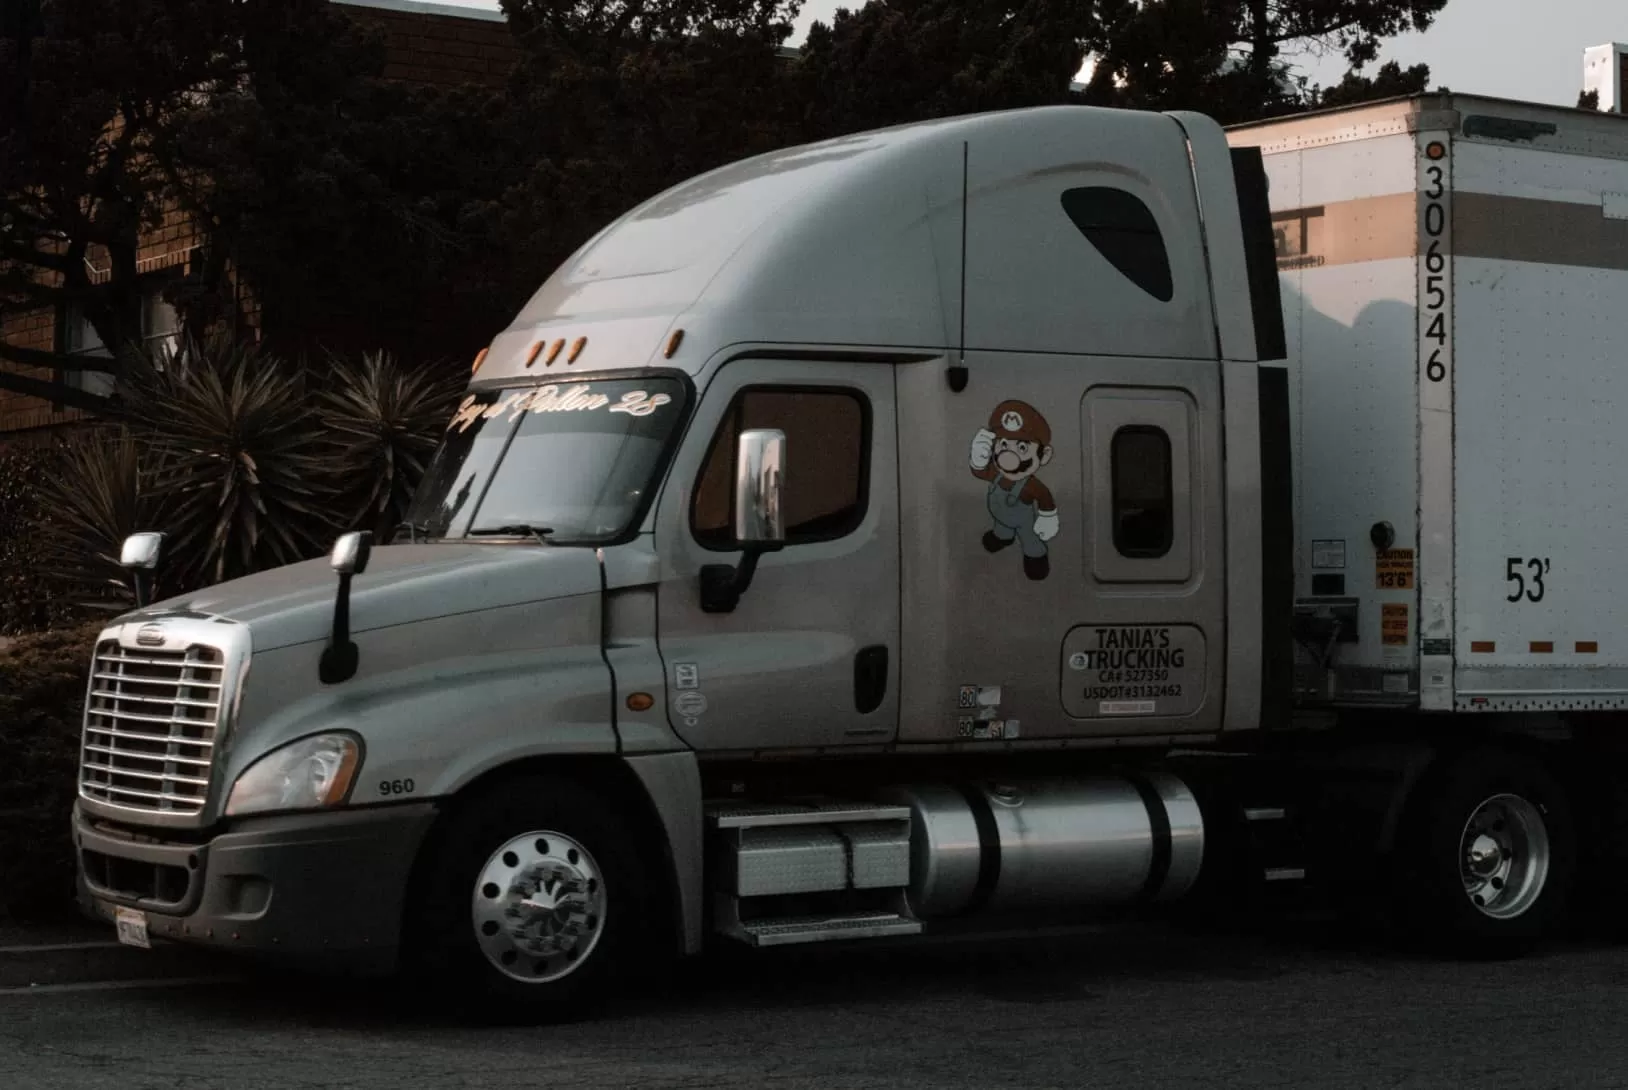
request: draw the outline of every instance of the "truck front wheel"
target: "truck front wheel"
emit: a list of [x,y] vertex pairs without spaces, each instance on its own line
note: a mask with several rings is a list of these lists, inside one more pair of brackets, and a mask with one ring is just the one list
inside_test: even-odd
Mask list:
[[457,1006],[473,1008],[483,1020],[555,1020],[580,1013],[627,978],[640,961],[640,938],[662,931],[652,925],[649,890],[630,827],[603,797],[570,781],[548,777],[527,777],[502,783],[453,812],[430,844],[408,913],[406,963],[411,972]]
[[1418,930],[1416,935],[1461,956],[1494,958],[1519,955],[1552,929],[1565,911],[1576,857],[1575,833],[1563,789],[1537,760],[1495,750],[1465,754],[1421,785],[1410,828],[1403,830],[1397,892],[1406,919]]

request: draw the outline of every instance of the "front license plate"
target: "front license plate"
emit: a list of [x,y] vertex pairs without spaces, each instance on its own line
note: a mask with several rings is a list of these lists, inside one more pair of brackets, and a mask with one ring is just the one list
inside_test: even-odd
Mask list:
[[115,909],[115,921],[119,943],[150,949],[147,921],[145,914],[138,910],[120,906]]

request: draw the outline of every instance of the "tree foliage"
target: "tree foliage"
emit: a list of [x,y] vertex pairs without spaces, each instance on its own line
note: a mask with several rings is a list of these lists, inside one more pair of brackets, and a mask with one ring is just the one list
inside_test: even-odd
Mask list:
[[[1364,73],[1377,58],[1383,41],[1402,32],[1428,29],[1448,0],[1096,0],[1098,23],[1088,45],[1095,64],[1089,95],[1094,102],[1163,109],[1200,109],[1227,123],[1424,90],[1430,73],[1424,65],[1405,70],[1390,62],[1371,77]],[[1350,67],[1340,83],[1326,90],[1295,74],[1284,55],[1341,56]]]
[[[1428,69],[1373,65],[1385,37],[1428,27],[1447,0],[870,0],[815,26],[793,60],[783,54],[802,0],[501,0],[521,58],[502,92],[429,89],[384,79],[382,44],[331,0],[12,0],[0,24],[0,302],[19,308],[80,304],[107,346],[124,345],[136,328],[136,243],[167,207],[182,207],[206,228],[206,244],[169,293],[193,338],[235,321],[244,302],[230,275],[236,269],[262,312],[267,347],[282,355],[384,351],[409,363],[471,356],[565,257],[624,210],[684,178],[756,152],[853,131],[950,114],[1072,101],[1156,109],[1198,108],[1229,122],[1423,89]],[[1316,51],[1343,55],[1351,71],[1332,88],[1313,87],[1292,73],[1284,58]],[[118,371],[121,357],[90,361],[0,344],[0,361]],[[84,392],[0,369],[0,387],[106,409]],[[1069,87],[1086,56],[1094,65],[1083,95]]]
[[1072,0],[895,0],[889,3],[869,3],[855,11],[840,10],[829,26],[817,22],[811,30],[799,64],[789,74],[797,107],[797,120],[803,138],[819,138],[911,121],[990,110],[1068,102],[1070,82],[1080,67],[1092,22],[1091,5]]

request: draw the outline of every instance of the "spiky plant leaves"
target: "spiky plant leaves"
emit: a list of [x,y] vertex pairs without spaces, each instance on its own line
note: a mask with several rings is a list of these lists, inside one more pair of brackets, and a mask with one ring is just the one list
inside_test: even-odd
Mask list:
[[151,360],[128,368],[123,398],[127,415],[158,459],[153,491],[168,504],[168,549],[188,586],[206,585],[321,555],[327,548],[336,527],[334,469],[322,449],[323,427],[301,370],[247,342],[222,338],[190,345],[182,358],[157,367]]
[[380,540],[387,540],[393,527],[400,523],[465,385],[461,367],[408,367],[386,353],[367,353],[354,362],[330,355],[325,386],[318,399],[320,417],[327,431],[333,466],[342,467],[345,477],[340,483],[344,509],[353,514],[352,528],[371,528]]
[[[52,472],[37,481],[40,514],[33,528],[40,544],[40,569],[56,591],[78,608],[99,611],[118,611],[133,605],[133,593],[119,559],[123,540],[132,533],[161,528],[170,521],[165,502],[152,488],[153,479],[162,472],[162,454],[148,450],[138,437],[120,426],[102,426],[89,429],[69,441],[56,453]],[[156,575],[155,589],[159,594],[176,585],[175,573],[161,569]]]

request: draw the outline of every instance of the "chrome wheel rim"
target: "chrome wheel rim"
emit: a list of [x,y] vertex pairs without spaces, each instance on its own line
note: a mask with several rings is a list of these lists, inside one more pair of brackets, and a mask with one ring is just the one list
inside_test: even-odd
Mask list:
[[1462,832],[1460,848],[1461,875],[1466,896],[1485,917],[1503,920],[1515,918],[1530,910],[1544,890],[1551,863],[1550,839],[1541,811],[1531,802],[1515,794],[1500,794],[1487,798],[1473,811]]
[[554,831],[534,831],[511,839],[493,852],[479,872],[472,898],[472,915],[476,941],[489,962],[507,977],[526,984],[545,984],[560,980],[578,969],[591,956],[603,933],[607,904],[605,885],[597,862],[583,844]]

